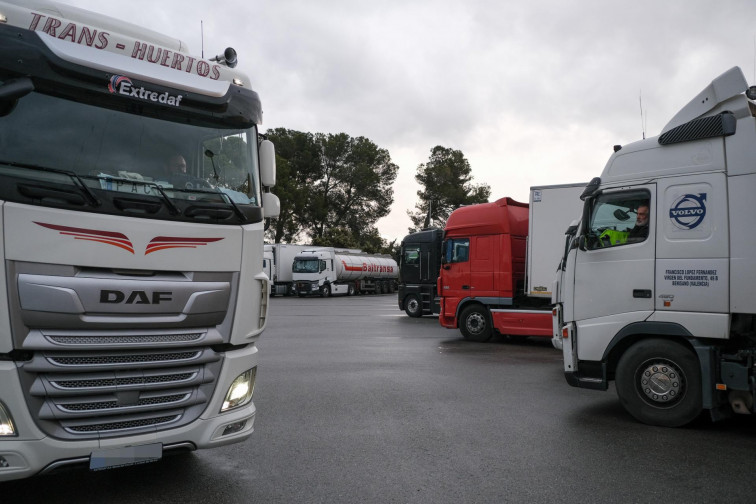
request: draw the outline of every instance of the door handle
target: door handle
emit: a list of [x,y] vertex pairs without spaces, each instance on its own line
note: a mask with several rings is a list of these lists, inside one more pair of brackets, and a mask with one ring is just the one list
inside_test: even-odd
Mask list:
[[634,289],[633,292],[633,298],[637,298],[648,299],[652,298],[652,291],[649,289]]
[[470,286],[466,285],[462,285],[462,287],[460,287],[464,290],[466,290],[470,289]]

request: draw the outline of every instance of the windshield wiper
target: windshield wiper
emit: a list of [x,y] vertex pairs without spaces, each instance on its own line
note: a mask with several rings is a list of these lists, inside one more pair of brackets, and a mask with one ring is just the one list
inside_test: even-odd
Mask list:
[[1,161],[8,166],[19,167],[39,171],[61,174],[69,177],[72,181],[74,186],[78,188],[84,195],[92,207],[99,207],[102,203],[85,183],[79,175],[72,171],[45,167],[41,166],[23,163]]
[[217,189],[219,193],[223,195],[228,202],[232,207],[235,213],[239,218],[242,222],[246,222],[248,219],[233,200],[231,197],[224,193],[219,189]]
[[156,188],[159,193],[160,193],[162,198],[166,203],[169,209],[169,211],[172,215],[176,215],[180,213],[180,211],[173,203],[164,191],[162,187],[155,183],[148,183],[146,184]]

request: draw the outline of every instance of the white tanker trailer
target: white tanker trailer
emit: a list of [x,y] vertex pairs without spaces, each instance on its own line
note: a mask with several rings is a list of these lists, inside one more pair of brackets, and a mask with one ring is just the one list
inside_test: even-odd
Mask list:
[[310,250],[306,250],[295,256],[292,271],[292,275],[296,291],[299,297],[317,293],[324,297],[334,294],[343,294],[352,295],[360,293],[394,293],[398,279],[398,265],[390,255],[359,253],[327,247]]

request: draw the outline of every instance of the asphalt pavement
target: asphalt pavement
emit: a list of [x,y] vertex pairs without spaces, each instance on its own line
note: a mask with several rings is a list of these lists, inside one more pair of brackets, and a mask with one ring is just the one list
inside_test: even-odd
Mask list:
[[318,298],[272,298],[269,325],[259,342],[259,365],[254,399],[257,409],[254,435],[244,443],[172,457],[151,464],[94,473],[81,470],[0,484],[1,502],[213,503],[516,503],[697,502],[754,502],[756,490],[752,469],[756,458],[756,417],[739,417],[715,424],[703,420],[681,429],[651,427],[638,423],[621,408],[613,389],[603,392],[570,388],[563,378],[561,355],[547,340],[534,338],[514,343],[500,336],[485,344],[464,341],[458,331],[441,328],[436,317],[410,318],[397,308],[395,295]]

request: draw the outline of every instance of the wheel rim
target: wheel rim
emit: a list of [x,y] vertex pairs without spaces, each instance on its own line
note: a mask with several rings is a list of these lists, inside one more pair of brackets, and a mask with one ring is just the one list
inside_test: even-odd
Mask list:
[[636,377],[636,383],[641,398],[650,405],[656,407],[670,407],[680,401],[685,394],[685,377],[679,365],[670,360],[657,358],[646,362],[639,366]]
[[481,313],[475,312],[469,315],[466,320],[465,323],[467,330],[472,334],[478,335],[484,332],[486,327],[486,321],[484,316]]
[[414,298],[413,298],[408,301],[407,306],[408,310],[413,313],[416,313],[419,307],[419,302]]

